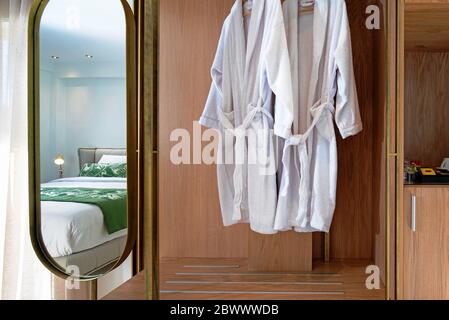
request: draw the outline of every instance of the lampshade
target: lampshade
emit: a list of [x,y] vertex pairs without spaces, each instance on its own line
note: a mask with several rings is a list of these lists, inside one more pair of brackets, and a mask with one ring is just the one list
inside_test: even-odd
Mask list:
[[60,166],[61,165],[65,164],[64,163],[64,159],[62,155],[58,155],[54,161],[55,164]]

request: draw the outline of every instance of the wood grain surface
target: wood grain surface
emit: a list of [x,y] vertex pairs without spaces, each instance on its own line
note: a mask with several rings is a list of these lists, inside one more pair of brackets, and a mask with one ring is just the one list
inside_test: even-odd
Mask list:
[[[274,274],[254,273],[249,270],[247,261],[243,259],[162,259],[161,264],[161,299],[166,300],[259,300],[339,300],[343,299],[358,300],[384,300],[384,291],[382,286],[380,290],[367,290],[365,284],[366,277],[365,270],[370,261],[350,261],[327,264],[316,262],[312,273]],[[107,296],[102,300],[144,300],[144,273],[138,275]]]
[[287,272],[312,271],[313,253],[312,238],[312,234],[301,234],[292,232],[281,233],[269,236],[251,233],[249,239],[248,266],[251,271],[257,271],[262,272],[266,271],[277,272]]
[[422,0],[407,0],[405,10],[405,26],[406,46],[407,50],[422,51],[445,51],[449,49],[449,1],[445,0],[436,1]]
[[[403,244],[402,251],[403,263],[402,274],[403,294],[402,299],[410,300],[445,300],[449,299],[449,214],[449,188],[445,187],[431,186],[427,187],[409,187],[405,188],[404,205],[404,211],[402,217]],[[416,198],[416,233],[411,230],[411,198],[414,194]]]
[[375,183],[380,177],[374,175],[374,168],[380,165],[382,156],[378,146],[382,142],[384,133],[379,128],[384,120],[384,104],[379,102],[378,96],[383,93],[376,88],[379,84],[377,68],[385,67],[376,63],[378,57],[384,55],[384,52],[378,52],[379,47],[375,45],[376,32],[367,29],[365,23],[367,6],[378,2],[372,1],[348,0],[347,4],[351,30],[353,48],[354,64],[360,108],[364,129],[362,133],[355,137],[343,140],[338,136],[338,157],[339,167],[337,197],[337,206],[331,230],[331,239],[330,256],[334,259],[370,259],[373,254],[373,215],[380,214],[376,209],[379,198],[374,197]]
[[422,162],[424,166],[440,166],[443,159],[449,157],[449,92],[447,85],[449,78],[449,52],[407,52],[405,56],[405,132],[405,160],[418,160]]
[[[210,257],[237,258],[248,257],[249,238],[247,225],[226,228],[222,226],[216,182],[216,167],[203,165],[173,166],[168,158],[172,144],[169,140],[171,131],[176,128],[184,128],[193,134],[192,123],[201,115],[210,85],[210,71],[222,24],[234,1],[163,0],[160,9],[160,93],[159,116],[159,190],[160,246],[162,257]],[[373,175],[373,168],[379,165],[382,155],[379,151],[383,138],[383,105],[378,97],[382,93],[376,89],[379,84],[377,68],[384,67],[377,63],[379,55],[383,55],[375,44],[377,31],[366,30],[365,21],[367,5],[379,3],[371,0],[347,0],[351,26],[355,67],[364,131],[356,137],[338,141],[339,155],[339,177],[336,212],[331,233],[331,259],[369,259],[373,258],[374,216],[379,214],[378,198],[372,195],[379,190],[378,177]],[[313,235],[313,251],[315,257],[322,257],[322,235]],[[274,242],[269,248],[279,246]]]
[[202,113],[211,83],[210,69],[214,58],[219,37],[224,20],[233,4],[232,0],[221,1],[183,0],[165,0],[160,2],[160,65],[159,118],[159,204],[160,230],[160,249],[162,257],[248,257],[248,228],[244,225],[227,228],[223,227],[220,210],[215,166],[199,165],[173,165],[170,160],[170,151],[173,144],[169,141],[172,130],[183,127],[193,134],[193,121],[197,121]]

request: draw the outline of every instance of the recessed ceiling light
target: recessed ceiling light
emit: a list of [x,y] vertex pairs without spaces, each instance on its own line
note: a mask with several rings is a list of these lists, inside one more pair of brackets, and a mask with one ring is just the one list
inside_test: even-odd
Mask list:
[[57,60],[61,57],[58,56],[54,56],[54,55],[50,57],[54,60]]
[[89,59],[93,59],[93,56],[88,54],[86,54],[85,57]]

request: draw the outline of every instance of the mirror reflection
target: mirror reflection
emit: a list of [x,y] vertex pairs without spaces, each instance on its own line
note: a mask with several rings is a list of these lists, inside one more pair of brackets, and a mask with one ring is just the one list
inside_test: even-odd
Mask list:
[[126,89],[126,25],[124,9],[120,0],[50,0],[43,13],[40,29],[40,148],[41,203],[40,218],[42,240],[48,254],[63,272],[84,277],[95,277],[110,271],[121,256],[126,245],[127,233],[127,224]]

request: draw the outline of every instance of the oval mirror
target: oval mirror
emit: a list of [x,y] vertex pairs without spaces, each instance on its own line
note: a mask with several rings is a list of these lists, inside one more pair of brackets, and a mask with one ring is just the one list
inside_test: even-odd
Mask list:
[[35,2],[30,19],[30,129],[31,203],[31,235],[35,250],[42,261],[51,271],[59,276],[90,280],[106,274],[121,264],[131,252],[135,241],[137,210],[137,124],[135,62],[135,39],[134,20],[130,2],[125,0],[42,0]]

